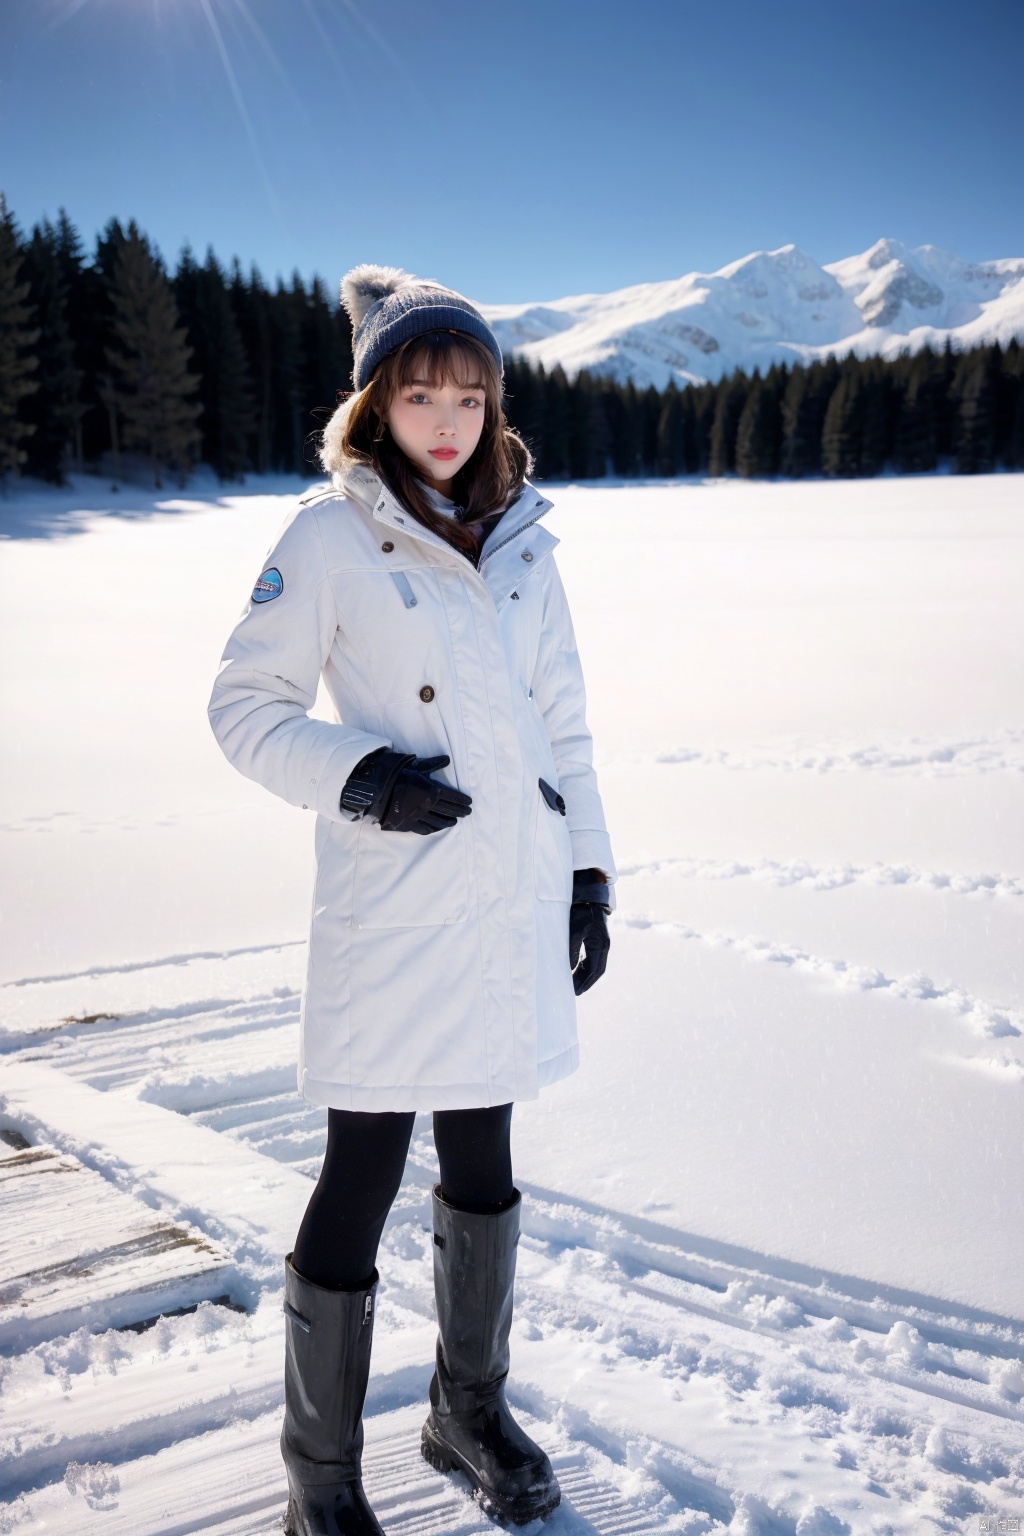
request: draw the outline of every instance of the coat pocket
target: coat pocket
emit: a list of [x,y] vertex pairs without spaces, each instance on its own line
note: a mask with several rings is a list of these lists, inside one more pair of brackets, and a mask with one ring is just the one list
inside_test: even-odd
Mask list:
[[[468,817],[457,821],[454,827],[428,835],[388,831],[365,819],[359,823],[353,902],[353,921],[360,929],[440,926],[467,921],[469,913]],[[457,786],[451,740],[436,706],[429,714],[404,716],[401,710],[389,709],[386,728],[399,750],[414,751],[422,757],[445,753],[453,762],[435,776]]]
[[572,851],[561,797],[554,785],[542,779],[538,783],[538,799],[534,856],[535,890],[537,899],[570,903],[572,894]]

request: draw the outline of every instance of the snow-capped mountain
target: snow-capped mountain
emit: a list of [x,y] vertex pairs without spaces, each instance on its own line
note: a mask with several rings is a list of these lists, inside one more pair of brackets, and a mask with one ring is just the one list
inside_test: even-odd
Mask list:
[[552,368],[559,363],[571,376],[584,369],[641,385],[714,380],[738,366],[751,367],[854,351],[862,355],[944,345],[948,336],[959,347],[1024,336],[1024,257],[972,264],[930,245],[911,249],[885,238],[861,254],[822,267],[794,245],[753,253],[710,274],[692,273],[678,279],[637,285],[602,295],[589,294],[540,303],[481,306],[505,350]]

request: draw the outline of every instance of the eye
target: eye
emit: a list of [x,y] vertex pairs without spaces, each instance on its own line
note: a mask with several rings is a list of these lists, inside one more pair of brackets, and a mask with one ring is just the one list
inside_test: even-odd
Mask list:
[[483,408],[483,401],[475,397],[470,396],[463,399],[461,403],[464,407]]
[[415,404],[429,403],[427,395],[421,391],[414,391],[411,395],[407,396],[408,401]]

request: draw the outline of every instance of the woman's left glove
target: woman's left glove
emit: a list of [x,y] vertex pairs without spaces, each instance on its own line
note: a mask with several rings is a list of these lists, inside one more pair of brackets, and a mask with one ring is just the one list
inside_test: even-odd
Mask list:
[[569,956],[575,995],[582,995],[604,974],[610,946],[606,915],[610,912],[610,894],[603,870],[591,869],[574,871],[569,930]]

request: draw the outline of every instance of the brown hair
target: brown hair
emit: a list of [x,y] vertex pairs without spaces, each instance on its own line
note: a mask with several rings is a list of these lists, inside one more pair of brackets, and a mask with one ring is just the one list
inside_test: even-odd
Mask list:
[[474,559],[478,546],[471,530],[432,507],[414,466],[396,444],[385,421],[395,395],[417,377],[426,377],[435,387],[449,383],[464,388],[483,383],[485,395],[485,419],[479,442],[470,458],[451,480],[451,496],[467,523],[504,509],[519,492],[533,464],[528,448],[507,423],[503,412],[502,382],[495,360],[486,347],[465,332],[437,331],[413,338],[383,358],[369,383],[335,412],[324,431],[320,451],[321,464],[331,473],[353,463],[368,465],[419,522]]

